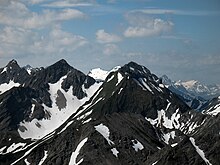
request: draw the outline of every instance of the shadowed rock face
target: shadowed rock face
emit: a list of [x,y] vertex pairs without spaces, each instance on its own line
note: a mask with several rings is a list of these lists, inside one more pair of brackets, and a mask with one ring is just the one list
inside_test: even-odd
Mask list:
[[[22,139],[19,135],[17,131],[20,122],[24,120],[29,121],[33,121],[37,119],[36,125],[40,130],[42,127],[40,121],[46,118],[49,119],[54,117],[45,109],[45,105],[52,106],[50,97],[55,97],[49,92],[50,84],[58,83],[62,77],[61,85],[62,89],[56,91],[56,96],[55,103],[60,112],[64,112],[67,105],[67,99],[63,93],[72,89],[72,94],[78,99],[86,97],[85,90],[95,83],[94,79],[74,69],[62,60],[47,68],[35,72],[25,85],[21,87],[13,88],[0,96],[0,164],[15,164],[22,165],[28,162],[31,164],[61,164],[68,165],[71,160],[77,164],[88,165],[94,164],[99,165],[107,164],[112,165],[147,165],[151,164],[164,165],[182,165],[207,164],[206,160],[212,164],[218,164],[220,155],[219,134],[220,123],[219,115],[213,116],[208,115],[197,112],[189,108],[177,95],[173,93],[163,85],[156,75],[152,74],[148,69],[133,62],[127,64],[116,71],[110,73],[104,82],[89,100],[77,110],[72,113],[69,118],[54,131],[45,137],[38,140],[28,139]],[[26,127],[19,127],[20,131],[25,131]],[[16,143],[20,147],[11,149]],[[200,156],[202,151],[205,157]],[[194,138],[195,144],[190,140]]]
[[66,107],[66,101],[67,101],[63,93],[59,90],[57,92],[56,105],[58,106],[59,110],[60,110]]
[[0,103],[1,101],[0,110],[0,129],[1,131],[8,130],[13,130],[18,128],[18,124],[23,120],[28,120],[31,109],[30,108],[32,104],[31,101],[32,98],[37,98],[38,96],[37,92],[34,90],[30,88],[16,87],[18,88],[13,88],[10,90],[1,95],[0,96]]

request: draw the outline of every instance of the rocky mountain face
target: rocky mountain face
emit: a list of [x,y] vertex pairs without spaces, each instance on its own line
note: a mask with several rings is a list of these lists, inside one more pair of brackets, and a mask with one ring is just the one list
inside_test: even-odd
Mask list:
[[[194,110],[187,105],[182,99],[163,84],[160,78],[153,74],[145,67],[132,62],[120,67],[114,69],[108,73],[94,70],[88,76],[70,66],[65,60],[61,60],[53,65],[46,68],[34,69],[30,72],[20,67],[14,59],[5,67],[0,69],[0,143],[0,164],[5,165],[10,164],[27,165],[31,164],[80,165],[102,164],[122,165],[126,164],[135,165],[168,165],[189,164],[193,165],[198,164],[218,164],[220,161],[220,150],[219,134],[220,122],[217,108],[218,108],[219,101],[214,100],[209,103],[210,108],[206,111],[200,112]],[[16,64],[15,70],[10,70],[10,63]]]

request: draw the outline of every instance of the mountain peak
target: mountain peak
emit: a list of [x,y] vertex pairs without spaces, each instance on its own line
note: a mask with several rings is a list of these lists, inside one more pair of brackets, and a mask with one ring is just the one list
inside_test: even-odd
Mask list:
[[146,76],[144,77],[151,75],[151,73],[147,68],[132,61],[133,62],[130,62],[119,69],[120,72],[128,73],[129,74],[133,76],[131,77],[141,77]]
[[161,79],[163,84],[166,85],[171,85],[172,84],[172,80],[166,75],[164,75],[159,78]]
[[52,65],[61,65],[70,66],[65,59],[62,59],[58,61],[54,64]]
[[57,70],[68,70],[68,71],[74,68],[68,64],[66,60],[62,59],[58,61],[52,65],[46,68],[50,70],[52,69],[53,71],[54,69]]
[[33,69],[29,64],[28,64],[23,67],[26,71],[27,71],[30,76]]
[[59,63],[68,64],[66,60],[64,59],[62,59],[58,61]]
[[16,63],[18,62],[14,59],[13,59],[8,63]]
[[124,66],[126,67],[130,67],[131,70],[138,70],[142,72],[149,73],[150,73],[150,70],[149,70],[145,67],[136,63],[132,61],[130,62]]
[[197,80],[190,80],[188,81],[182,82],[182,84],[185,88],[189,89],[187,88],[191,88],[200,82],[196,81]]
[[14,68],[15,69],[20,68],[20,67],[17,62],[17,61],[13,59],[14,60],[9,61],[9,63],[7,65],[8,68]]

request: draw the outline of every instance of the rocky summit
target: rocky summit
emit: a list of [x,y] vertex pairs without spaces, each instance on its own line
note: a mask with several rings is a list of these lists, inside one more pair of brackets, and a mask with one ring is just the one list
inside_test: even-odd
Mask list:
[[132,62],[107,72],[98,69],[94,70],[87,75],[69,65],[64,59],[48,67],[44,68],[20,67],[15,60],[10,61],[6,66],[0,69],[0,165],[122,165],[217,165],[220,161],[220,97],[214,98],[206,103],[203,109],[199,110],[188,105],[177,92],[170,90],[164,82],[145,67]]

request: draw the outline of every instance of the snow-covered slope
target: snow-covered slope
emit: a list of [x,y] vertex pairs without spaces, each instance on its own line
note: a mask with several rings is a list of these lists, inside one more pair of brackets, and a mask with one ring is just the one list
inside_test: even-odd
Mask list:
[[[67,92],[63,88],[62,90],[62,85],[63,81],[68,77],[66,76],[62,76],[59,81],[53,84],[49,84],[49,91],[52,103],[52,107],[49,107],[44,104],[43,105],[45,113],[48,114],[47,118],[43,118],[42,120],[33,119],[33,120],[29,122],[27,121],[22,121],[20,124],[19,130],[18,130],[21,137],[25,139],[29,138],[34,139],[39,139],[45,136],[56,129],[64,123],[72,114],[76,112],[77,109],[90,99],[91,96],[95,93],[102,83],[96,83],[91,86],[87,89],[84,88],[83,91],[87,96],[82,99],[78,99],[77,97],[72,94],[72,87],[73,89],[72,85]],[[34,112],[35,107],[35,103],[31,106]],[[30,115],[31,116],[33,112]]]
[[98,81],[104,81],[109,74],[110,73],[116,71],[121,67],[119,66],[117,66],[115,67],[109,71],[102,70],[101,68],[96,68],[91,70],[88,74],[91,78],[92,77]]
[[95,68],[97,69],[93,69],[87,74],[97,80],[104,81],[108,75],[109,73],[109,71],[102,70],[101,68]]

